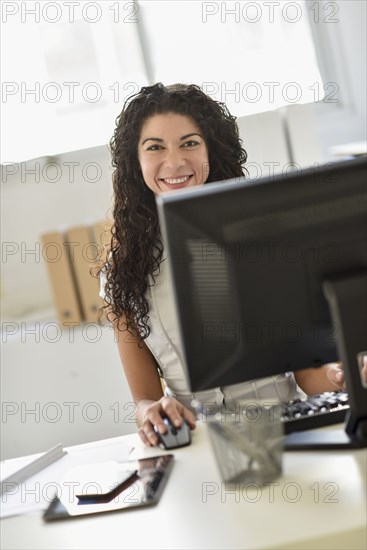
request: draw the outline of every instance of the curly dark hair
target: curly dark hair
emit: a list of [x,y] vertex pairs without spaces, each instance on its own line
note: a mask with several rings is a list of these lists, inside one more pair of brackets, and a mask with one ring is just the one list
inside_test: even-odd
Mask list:
[[244,175],[247,156],[240,139],[235,117],[230,114],[225,104],[216,101],[208,96],[196,85],[177,84],[165,86],[160,82],[152,86],[144,87],[137,93],[127,99],[120,114],[116,120],[116,126],[110,145],[112,156],[114,201],[112,235],[107,257],[108,261],[104,265],[103,269],[106,274],[105,297],[105,305],[103,309],[108,308],[108,319],[114,321],[124,316],[124,329],[139,337],[139,343],[149,336],[149,306],[146,296],[150,274],[154,282],[159,272],[163,254],[163,247],[154,193],[148,187],[143,178],[138,158],[138,144],[143,124],[151,116],[164,113],[172,113],[189,116],[200,130],[207,146],[209,162],[209,174],[206,183],[233,178]]

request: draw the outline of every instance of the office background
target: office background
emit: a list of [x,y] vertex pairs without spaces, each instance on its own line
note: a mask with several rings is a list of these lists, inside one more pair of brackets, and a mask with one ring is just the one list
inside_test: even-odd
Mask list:
[[[1,392],[2,408],[1,459],[39,451],[59,442],[69,445],[135,432],[134,407],[122,369],[111,329],[84,324],[74,329],[62,330],[58,329],[50,285],[39,236],[48,231],[65,229],[80,224],[89,225],[109,217],[111,206],[111,171],[106,139],[122,104],[105,105],[106,123],[100,137],[88,142],[84,136],[77,142],[79,122],[94,115],[90,104],[73,114],[82,117],[78,123],[70,111],[66,117],[69,130],[64,141],[54,142],[55,124],[35,110],[33,122],[17,121],[11,124],[10,106],[22,108],[27,113],[34,103],[9,87],[2,108],[5,115],[2,155],[1,211],[2,259],[1,288],[2,313]],[[301,7],[302,22],[307,26],[322,80],[321,89],[302,83],[301,90],[309,89],[306,101],[288,100],[268,106],[251,101],[236,102],[228,75],[215,78],[208,72],[208,77],[222,100],[232,104],[249,158],[249,171],[253,177],[329,162],[363,149],[366,139],[366,2],[358,0],[334,2],[298,2],[290,3]],[[163,54],[154,48],[154,13],[149,11],[154,4],[163,25],[179,25],[180,33],[187,30],[178,24],[185,11],[184,2],[175,2],[175,20],[168,11],[158,12],[166,2],[121,3],[124,17],[133,15],[133,6],[141,9],[142,25],[124,26],[124,41],[140,40],[139,56],[125,55],[128,82],[138,82],[144,85],[159,79],[168,84],[178,79],[180,63],[171,72],[159,64]],[[203,29],[214,15],[223,25],[222,48],[228,48],[230,43],[225,31],[236,16],[225,11],[229,4],[240,4],[239,23],[257,16],[254,12],[243,12],[246,2],[195,2],[207,10],[207,23],[200,21]],[[20,12],[7,15],[7,22],[24,17],[24,31],[31,16]],[[255,29],[264,28],[269,21],[264,18],[251,27],[251,40],[258,40]],[[53,69],[57,42],[56,37],[53,48],[47,50],[45,59]],[[23,79],[9,70],[4,80],[22,85]],[[241,57],[245,68],[251,48],[245,40]],[[14,43],[3,40],[3,57],[11,53]],[[239,82],[245,82],[242,67],[237,64]],[[296,7],[282,18],[297,18]],[[103,67],[103,51],[94,51]],[[26,35],[19,49],[27,52]],[[83,60],[85,66],[92,66],[92,56]],[[290,71],[283,78],[297,82]],[[56,17],[55,13],[49,12],[42,19]],[[39,144],[36,137],[39,133],[45,139]],[[49,31],[60,27],[45,25]],[[266,79],[259,76],[257,81],[263,84]],[[36,3],[25,2],[30,9]],[[64,66],[64,79],[69,74]],[[194,68],[200,74],[200,64]],[[312,104],[312,97],[320,99]]]

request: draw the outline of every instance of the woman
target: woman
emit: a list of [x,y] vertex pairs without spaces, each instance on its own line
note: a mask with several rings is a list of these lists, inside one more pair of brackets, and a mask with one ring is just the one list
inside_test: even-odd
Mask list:
[[[120,355],[125,372],[137,409],[136,417],[141,438],[148,445],[159,444],[154,425],[163,434],[167,429],[162,419],[165,415],[178,427],[185,419],[191,428],[195,428],[194,401],[232,407],[238,399],[270,399],[284,401],[294,399],[297,389],[296,379],[307,393],[311,387],[320,391],[341,389],[343,382],[343,373],[338,364],[327,365],[319,369],[300,371],[295,375],[289,373],[238,385],[192,394],[185,378],[172,294],[154,196],[186,187],[199,186],[244,175],[247,155],[243,148],[236,123],[224,104],[215,101],[203,93],[198,86],[178,84],[165,87],[159,83],[153,86],[143,88],[127,102],[117,120],[115,132],[110,144],[112,154],[114,198],[114,223],[108,264],[101,271],[101,293],[107,304],[109,319],[113,322]],[[160,379],[164,379],[165,392]]]

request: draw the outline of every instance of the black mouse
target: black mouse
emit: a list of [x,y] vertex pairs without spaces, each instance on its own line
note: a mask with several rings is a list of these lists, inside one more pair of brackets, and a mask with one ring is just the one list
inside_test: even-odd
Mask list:
[[191,430],[189,426],[185,420],[179,428],[174,427],[168,418],[164,418],[163,421],[167,427],[167,433],[161,434],[156,426],[154,426],[154,430],[158,437],[160,441],[160,447],[167,450],[181,447],[186,446],[191,444]]

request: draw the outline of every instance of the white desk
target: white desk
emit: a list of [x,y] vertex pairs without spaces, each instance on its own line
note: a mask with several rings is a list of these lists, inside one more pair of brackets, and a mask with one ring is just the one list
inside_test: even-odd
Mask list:
[[[227,494],[222,485],[204,425],[199,424],[194,432],[192,446],[173,451],[175,463],[160,502],[154,507],[86,517],[45,524],[40,514],[1,519],[1,549],[86,549],[149,548],[172,549],[176,548],[239,549],[346,549],[365,549],[367,544],[366,521],[366,450],[359,451],[288,453],[284,454],[283,475],[269,488],[240,490]],[[127,440],[136,446],[130,458],[139,458],[165,453],[159,449],[145,448],[136,434],[116,439],[116,443]]]

